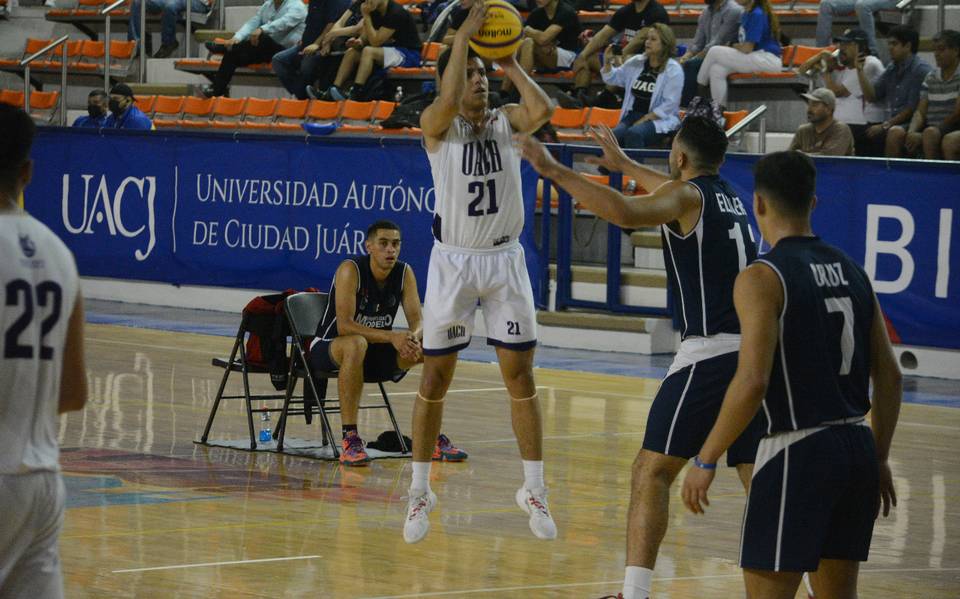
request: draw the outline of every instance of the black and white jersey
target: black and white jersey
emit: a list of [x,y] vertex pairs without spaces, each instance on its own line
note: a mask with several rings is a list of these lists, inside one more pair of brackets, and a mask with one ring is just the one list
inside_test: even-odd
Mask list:
[[729,183],[718,175],[695,177],[688,181],[700,192],[702,205],[700,217],[694,229],[682,236],[665,224],[661,226],[665,264],[671,291],[674,314],[680,315],[682,326],[681,334],[683,339],[692,336],[708,336],[724,333],[738,334],[740,329],[733,302],[733,289],[736,275],[757,257],[756,245],[744,205]]
[[484,128],[478,132],[469,121],[458,115],[454,119],[436,151],[427,153],[433,178],[436,200],[433,234],[436,240],[449,246],[472,249],[490,249],[516,242],[524,227],[524,209],[520,171],[521,156],[512,139],[514,131],[505,112],[500,108],[489,111]]
[[847,421],[863,417],[869,410],[870,334],[874,313],[874,294],[869,279],[861,267],[838,249],[814,237],[793,237],[780,240],[773,249],[758,260],[775,271],[783,285],[784,303],[780,321],[780,333],[769,386],[763,405],[768,424],[767,434]]
[[[378,284],[371,269],[369,256],[361,256],[348,259],[358,270],[358,285],[355,291],[356,301],[354,320],[358,325],[381,330],[391,330],[398,310],[402,302],[404,275],[408,266],[404,262],[397,260],[382,286]],[[331,284],[327,306],[317,330],[316,339],[322,341],[330,341],[338,336],[336,308],[336,279]]]
[[58,417],[63,360],[70,317],[74,310],[79,288],[79,278],[73,255],[63,242],[45,225],[25,212],[0,214],[0,436],[7,446],[0,455],[0,475],[59,470]]

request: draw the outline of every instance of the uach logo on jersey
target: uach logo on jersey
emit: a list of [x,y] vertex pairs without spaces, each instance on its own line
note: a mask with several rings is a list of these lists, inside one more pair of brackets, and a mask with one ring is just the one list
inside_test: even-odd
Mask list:
[[462,158],[462,174],[469,176],[483,176],[502,171],[502,160],[496,140],[491,139],[483,141],[473,141],[464,144]]
[[[156,177],[125,177],[111,194],[107,176],[88,174],[80,174],[83,185],[83,196],[82,211],[78,211],[79,203],[71,204],[70,200],[71,182],[69,174],[64,174],[62,188],[62,222],[67,231],[73,234],[94,234],[101,229],[104,221],[109,235],[113,237],[119,235],[130,240],[147,236],[145,249],[135,249],[134,256],[139,262],[148,258],[156,243],[155,214]],[[139,222],[139,227],[131,229],[136,224],[124,221],[124,201],[142,203],[146,209],[146,222]],[[138,207],[137,214],[143,214],[142,208]],[[131,210],[126,213],[129,219]]]
[[35,255],[36,251],[36,246],[34,242],[30,239],[28,235],[19,236],[19,242],[21,249],[23,253],[27,258],[31,258]]

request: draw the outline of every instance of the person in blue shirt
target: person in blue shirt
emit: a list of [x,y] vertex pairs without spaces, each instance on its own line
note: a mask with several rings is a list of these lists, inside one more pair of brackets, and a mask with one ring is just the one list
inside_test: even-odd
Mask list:
[[710,96],[722,106],[727,106],[727,76],[736,73],[742,73],[780,71],[782,67],[779,24],[770,4],[770,0],[736,0],[744,9],[741,19],[738,41],[731,46],[713,46],[708,52],[697,76],[700,95],[705,95],[709,91]]
[[142,130],[153,130],[152,120],[135,106],[133,90],[126,84],[118,83],[111,89],[108,103],[111,114],[107,117],[103,127],[108,128]]
[[91,128],[103,128],[107,117],[108,101],[108,95],[101,89],[94,89],[88,94],[87,111],[89,116],[80,116],[73,123],[72,127]]

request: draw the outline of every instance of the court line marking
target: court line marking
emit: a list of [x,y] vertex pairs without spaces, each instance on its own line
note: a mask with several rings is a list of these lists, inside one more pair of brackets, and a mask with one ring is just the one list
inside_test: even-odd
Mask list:
[[245,560],[227,561],[203,563],[187,564],[154,567],[114,570],[111,573],[124,573],[167,570],[215,566],[258,563],[298,560],[315,559],[323,557],[319,555],[306,555],[304,556],[299,556]]
[[[514,591],[554,589],[607,585],[623,585],[623,579],[619,579],[611,581],[602,581],[545,585],[534,585],[503,587],[492,587],[477,589],[462,589],[458,590],[381,596],[361,598],[362,599],[407,599],[421,597],[428,597],[485,593],[496,593]],[[737,578],[742,578],[741,572],[731,574],[718,574],[712,575],[653,578],[653,582],[686,581]],[[907,568],[879,569],[860,569],[861,573],[928,572],[960,571],[960,568]]]

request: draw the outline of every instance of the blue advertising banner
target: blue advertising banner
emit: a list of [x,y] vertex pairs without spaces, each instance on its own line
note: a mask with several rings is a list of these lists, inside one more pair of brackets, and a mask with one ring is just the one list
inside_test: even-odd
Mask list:
[[[268,289],[328,288],[340,261],[363,252],[366,227],[380,218],[395,221],[403,232],[401,258],[414,266],[422,296],[426,281],[426,268],[433,241],[431,230],[435,198],[428,160],[418,140],[354,140],[244,135],[242,139],[210,133],[98,131],[40,128],[33,150],[35,176],[25,195],[25,208],[59,235],[75,254],[81,275],[165,282],[181,285],[204,285]],[[526,164],[523,171],[526,224],[522,237],[535,297],[539,297],[541,257],[532,239],[536,175]]]
[[[960,216],[960,164],[918,161],[841,158],[816,158],[818,202],[813,215],[813,230],[825,240],[842,249],[863,266],[872,281],[885,315],[894,343],[960,349],[960,269],[950,267],[960,264],[960,239],[956,233]],[[752,205],[753,187],[752,169],[758,155],[729,155],[722,170],[740,194],[746,205]]]

